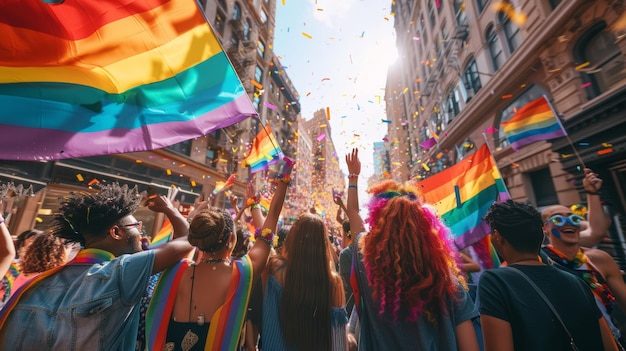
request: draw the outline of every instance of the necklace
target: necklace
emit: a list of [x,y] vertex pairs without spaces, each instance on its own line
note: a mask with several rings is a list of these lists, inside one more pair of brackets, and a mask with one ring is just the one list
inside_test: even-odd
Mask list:
[[[210,258],[206,259],[204,258],[200,260],[203,263],[213,264],[226,263],[230,261],[229,259],[225,258]],[[212,270],[216,270],[216,266],[214,266],[213,265]]]

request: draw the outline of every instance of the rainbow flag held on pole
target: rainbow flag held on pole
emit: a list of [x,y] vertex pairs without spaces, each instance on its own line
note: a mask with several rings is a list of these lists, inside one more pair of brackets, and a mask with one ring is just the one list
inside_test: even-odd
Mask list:
[[490,232],[488,225],[484,222],[483,218],[492,204],[497,201],[505,201],[510,197],[487,145],[483,145],[476,152],[449,168],[416,183],[421,190],[425,201],[435,206],[443,222],[451,229],[455,242],[459,248],[464,248],[478,241]]
[[266,169],[271,165],[279,161],[281,153],[281,151],[275,138],[269,126],[264,126],[259,132],[255,138],[249,155],[244,159],[242,161],[242,166],[250,166],[251,173],[255,173],[262,170]]
[[41,1],[3,0],[0,5],[0,127],[3,133],[0,159],[48,160],[157,149],[207,134],[257,114],[229,60],[195,0],[165,0]]
[[162,226],[158,232],[154,237],[150,245],[150,249],[156,248],[168,242],[172,239],[174,230],[173,231],[173,226],[169,219],[166,217],[162,225]]
[[509,142],[515,151],[526,145],[543,140],[549,140],[567,135],[558,118],[551,107],[546,97],[542,96],[520,108],[513,116],[510,120],[501,123],[505,137]]

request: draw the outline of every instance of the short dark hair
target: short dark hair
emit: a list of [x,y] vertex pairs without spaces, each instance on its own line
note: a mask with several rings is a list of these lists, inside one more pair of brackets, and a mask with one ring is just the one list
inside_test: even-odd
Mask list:
[[107,230],[121,219],[134,213],[139,206],[140,196],[136,187],[130,188],[126,185],[120,186],[117,182],[109,185],[100,186],[100,191],[96,193],[83,192],[77,193],[72,193],[62,201],[59,213],[55,216],[53,234],[67,241],[85,244],[85,236],[97,237],[105,234]]
[[513,246],[517,251],[527,253],[538,253],[544,239],[542,218],[539,212],[532,205],[511,200],[501,203],[493,203],[484,219],[490,227],[492,231],[497,230],[503,238]]
[[343,230],[349,238],[351,236],[350,229],[350,222],[348,220],[344,220],[342,224]]

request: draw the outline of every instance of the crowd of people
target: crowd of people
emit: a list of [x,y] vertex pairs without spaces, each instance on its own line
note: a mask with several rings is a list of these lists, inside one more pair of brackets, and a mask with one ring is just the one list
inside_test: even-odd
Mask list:
[[[545,208],[541,213],[532,205],[510,200],[492,205],[484,219],[491,230],[491,242],[503,263],[500,268],[483,270],[470,253],[455,246],[452,235],[433,206],[424,202],[416,185],[388,180],[370,187],[366,219],[361,218],[358,187],[361,165],[357,148],[346,156],[348,185],[345,205],[341,193],[333,193],[341,234],[333,235],[326,220],[311,211],[300,215],[289,227],[277,228],[294,164],[286,157],[274,180],[275,188],[268,212],[263,213],[253,184],[247,186],[245,199],[230,198],[235,215],[206,201],[197,202],[186,219],[165,195],[142,199],[136,188],[115,184],[103,187],[98,193],[74,193],[64,199],[51,231],[29,230],[17,236],[16,243],[0,218],[0,272],[11,278],[1,294],[4,304],[0,311],[0,350],[229,350],[233,351],[394,350],[500,350],[624,350],[621,326],[611,315],[616,307],[626,312],[626,287],[621,270],[609,254],[593,247],[606,235],[609,225],[598,196],[603,181],[587,168],[583,182],[589,210],[585,218],[560,205]],[[134,213],[142,204],[168,218],[174,229],[170,242],[152,248]],[[469,273],[481,271],[479,280],[467,280]]]

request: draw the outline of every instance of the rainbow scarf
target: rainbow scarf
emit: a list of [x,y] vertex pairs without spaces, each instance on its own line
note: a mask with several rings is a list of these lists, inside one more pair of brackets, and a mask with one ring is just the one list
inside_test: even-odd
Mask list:
[[111,261],[116,257],[111,253],[103,250],[91,248],[93,249],[80,250],[74,259],[65,264],[41,273],[21,286],[10,298],[4,307],[0,311],[0,330],[1,330],[5,322],[13,309],[27,290],[32,287],[45,278],[54,274],[69,265],[91,265]]
[[3,143],[13,147],[0,149],[0,159],[40,160],[69,158],[157,149],[208,134],[257,114],[231,64],[195,0],[117,0],[95,1],[65,0],[58,4],[47,1],[2,0],[0,5],[0,127],[3,132]]
[[281,151],[275,138],[269,126],[264,126],[262,130],[256,136],[249,155],[242,160],[242,166],[250,166],[250,172],[253,173],[266,169],[271,165],[278,162]]
[[497,201],[504,201],[510,198],[507,190],[489,150],[486,145],[482,145],[476,152],[454,165],[424,180],[419,181],[417,185],[423,193],[424,201],[435,206],[444,224],[449,227],[459,248],[464,248],[481,239],[491,231],[483,219],[491,205]]
[[164,221],[162,226],[158,233],[155,235],[149,247],[151,249],[156,248],[170,241],[173,235],[173,226],[167,217]]
[[5,301],[10,297],[13,284],[15,280],[20,273],[20,270],[18,265],[16,261],[13,261],[10,266],[9,269],[5,275],[4,280],[5,287],[4,295],[1,297],[3,302],[4,301]]
[[[252,263],[246,254],[239,260],[233,261],[231,281],[224,304],[219,308],[211,318],[205,349],[211,351],[233,351],[237,350],[251,292],[253,279]],[[167,331],[176,297],[176,292],[182,276],[192,262],[184,260],[176,266],[164,271],[156,287],[146,315],[146,334],[149,350],[162,350],[166,342]]]

